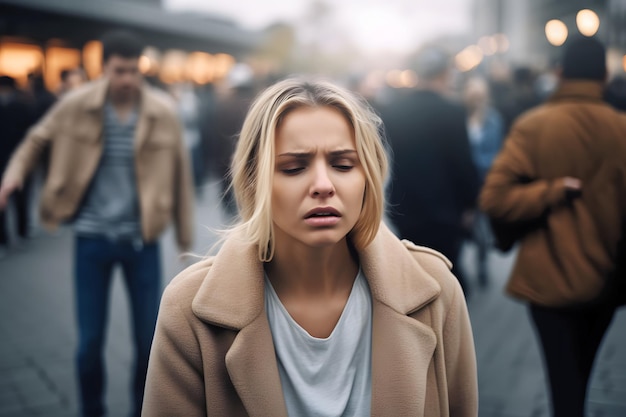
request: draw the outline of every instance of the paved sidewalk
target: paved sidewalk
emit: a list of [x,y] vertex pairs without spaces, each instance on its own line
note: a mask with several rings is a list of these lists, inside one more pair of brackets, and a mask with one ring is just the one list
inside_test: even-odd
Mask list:
[[[76,339],[73,309],[72,260],[73,240],[69,229],[54,235],[43,234],[28,241],[23,249],[11,251],[8,257],[0,261],[0,417],[77,417],[77,395],[74,366],[74,351]],[[495,253],[491,259],[492,285],[485,290],[476,289],[469,305],[475,338],[479,368],[481,417],[548,417],[548,398],[538,350],[525,307],[503,295],[502,289],[514,255],[502,256]],[[594,375],[590,395],[589,417],[626,417],[626,314],[620,311],[602,348]],[[105,355],[108,373],[107,390],[107,404],[110,417],[126,417],[130,409],[130,387],[131,349],[128,306],[120,277],[114,281],[111,297],[112,304]],[[217,186],[210,183],[197,207],[199,223],[195,252],[201,254],[206,252],[214,240],[207,227],[216,228],[225,222],[216,196]],[[170,229],[162,241],[164,275],[166,283],[186,265],[178,260]],[[471,260],[472,249],[469,245],[463,253],[470,280],[472,276]]]

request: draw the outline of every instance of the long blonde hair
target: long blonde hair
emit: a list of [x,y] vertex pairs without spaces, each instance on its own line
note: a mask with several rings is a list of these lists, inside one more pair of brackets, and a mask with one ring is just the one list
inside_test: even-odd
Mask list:
[[233,157],[230,173],[232,187],[239,211],[240,221],[229,232],[239,231],[238,236],[242,236],[258,246],[259,260],[267,262],[272,259],[274,251],[271,197],[275,159],[275,137],[278,126],[288,113],[296,108],[325,106],[340,110],[354,130],[357,153],[363,167],[366,179],[365,194],[361,215],[350,234],[352,242],[357,249],[367,246],[375,237],[385,210],[384,184],[388,173],[388,159],[384,145],[380,119],[372,110],[367,103],[344,89],[325,81],[308,81],[297,79],[286,79],[268,88],[257,97],[246,116]]

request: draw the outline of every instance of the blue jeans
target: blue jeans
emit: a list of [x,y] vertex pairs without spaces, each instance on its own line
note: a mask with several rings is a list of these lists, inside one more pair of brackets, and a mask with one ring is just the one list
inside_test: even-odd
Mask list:
[[101,416],[105,414],[104,397],[105,375],[103,354],[108,315],[113,266],[118,264],[122,267],[125,284],[129,296],[132,313],[135,355],[133,389],[134,415],[140,416],[149,354],[156,322],[161,293],[160,262],[159,245],[155,243],[134,245],[132,241],[112,241],[106,238],[77,236],[75,247],[75,262],[76,308],[79,340],[77,356],[77,366],[80,385],[80,396],[83,416]]

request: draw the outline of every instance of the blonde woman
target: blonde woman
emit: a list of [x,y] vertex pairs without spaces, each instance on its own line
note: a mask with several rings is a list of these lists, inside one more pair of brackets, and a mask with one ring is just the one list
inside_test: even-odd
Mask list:
[[477,416],[477,378],[472,334],[462,290],[450,270],[450,262],[437,252],[397,239],[381,221],[385,207],[384,188],[388,164],[377,118],[367,105],[347,92],[329,83],[285,80],[269,88],[256,99],[245,119],[233,160],[232,183],[242,221],[229,232],[218,254],[187,269],[172,281],[164,293],[150,359],[143,416],[459,416]]

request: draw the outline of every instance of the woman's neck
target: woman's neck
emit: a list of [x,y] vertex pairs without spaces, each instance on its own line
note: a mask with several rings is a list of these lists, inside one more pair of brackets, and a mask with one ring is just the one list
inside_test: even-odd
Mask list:
[[316,294],[320,296],[329,295],[351,289],[359,268],[356,256],[350,249],[346,239],[332,247],[318,248],[307,248],[288,246],[281,247],[277,245],[273,260],[265,265],[266,272],[277,293],[293,296],[305,295],[310,296]]

